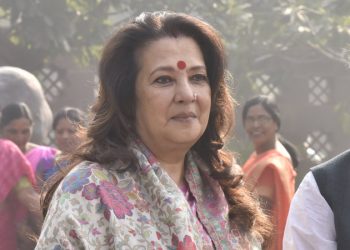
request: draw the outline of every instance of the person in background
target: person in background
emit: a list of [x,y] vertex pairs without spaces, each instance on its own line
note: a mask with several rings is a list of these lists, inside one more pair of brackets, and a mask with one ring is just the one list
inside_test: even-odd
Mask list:
[[78,135],[78,131],[79,127],[85,127],[85,116],[84,112],[77,108],[69,107],[65,107],[57,112],[54,118],[52,127],[54,132],[55,139],[55,143],[60,152],[56,154],[56,159],[54,167],[48,169],[43,177],[45,182],[51,177],[58,171],[61,170],[68,165],[68,161],[66,159],[66,154],[73,152],[77,147],[80,143],[80,139]]
[[228,90],[225,74],[226,67],[223,44],[217,32],[207,23],[199,19],[185,14],[165,12],[153,12],[141,14],[118,31],[105,45],[99,65],[99,95],[92,109],[92,120],[88,125],[85,139],[70,159],[70,171],[53,180],[51,188],[47,191],[43,206],[46,219],[36,249],[137,249],[260,249],[268,243],[270,225],[268,219],[241,183],[242,175],[230,152],[224,150],[224,136],[229,134],[233,123],[233,102]]
[[57,112],[54,118],[52,127],[54,132],[55,138],[55,144],[60,151],[66,153],[71,152],[80,144],[79,138],[77,134],[79,126],[84,126],[85,122],[85,114],[80,109],[71,107],[65,107]]
[[29,161],[31,163],[32,169],[35,174],[37,181],[38,188],[40,189],[42,185],[44,178],[45,171],[46,171],[54,166],[54,162],[57,151],[55,148],[39,145],[30,142],[31,137],[32,133],[33,121],[31,112],[28,106],[22,102],[10,104],[4,107],[1,112],[0,123],[0,133],[2,138],[10,140],[14,142],[18,146]]
[[[41,220],[39,204],[39,195],[34,191],[33,186],[35,183],[35,179],[30,164],[21,151],[14,143],[8,140],[0,139],[0,169],[1,173],[0,178],[0,249],[12,250],[23,249],[34,249],[34,241],[29,240],[28,236],[39,232],[34,230],[34,229],[38,230],[38,226],[37,222]],[[29,216],[29,211],[32,214]]]
[[350,249],[350,217],[349,213],[350,209],[350,150],[347,150],[330,160],[312,168],[310,172],[306,174],[299,186],[297,191],[293,198],[289,212],[283,240],[283,247],[287,250],[305,250],[309,249],[326,250],[345,250]]
[[31,111],[33,115],[33,125],[31,139],[32,142],[43,143],[43,142],[48,143],[48,133],[52,125],[52,114],[51,109],[46,99],[42,85],[37,78],[30,72],[21,68],[9,66],[0,66],[0,110],[7,105],[12,103],[21,102],[25,103]]
[[248,135],[254,146],[254,151],[242,167],[245,174],[245,178],[246,185],[249,189],[257,193],[262,206],[271,217],[272,221],[275,226],[274,236],[272,249],[282,249],[282,241],[285,224],[291,200],[295,191],[295,181],[296,173],[294,170],[298,163],[296,151],[293,146],[278,134],[281,123],[278,107],[274,101],[266,96],[261,95],[249,99],[244,105],[242,115],[244,127]]

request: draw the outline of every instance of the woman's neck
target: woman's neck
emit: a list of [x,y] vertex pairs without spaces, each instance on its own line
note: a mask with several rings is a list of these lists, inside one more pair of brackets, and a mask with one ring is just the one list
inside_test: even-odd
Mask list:
[[273,149],[276,149],[277,143],[278,141],[276,137],[274,137],[274,139],[265,143],[266,144],[260,145],[261,146],[255,148],[256,155],[257,153],[258,155]]
[[160,165],[174,181],[177,185],[181,185],[184,183],[185,161],[186,155],[190,148],[186,147],[158,147],[156,148],[148,147],[150,150],[154,155],[158,161],[159,161]]
[[185,180],[185,167],[184,160],[182,160],[178,162],[169,162],[159,161],[161,166],[173,180],[178,186],[180,186],[184,184]]
[[39,146],[39,145],[29,142],[27,143],[26,144],[24,149],[21,149],[24,154],[31,150],[32,149]]
[[160,154],[155,154],[155,156],[159,162],[161,166],[174,181],[177,185],[182,185],[184,182],[185,163],[185,159],[187,151],[174,151],[167,153],[163,152]]

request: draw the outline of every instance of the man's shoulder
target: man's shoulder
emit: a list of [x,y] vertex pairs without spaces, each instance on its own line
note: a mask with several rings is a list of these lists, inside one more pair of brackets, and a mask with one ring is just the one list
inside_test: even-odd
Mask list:
[[325,198],[332,210],[342,206],[341,203],[345,202],[345,198],[350,191],[349,178],[350,180],[350,149],[344,152],[327,161],[312,168],[311,170],[321,194]]
[[327,161],[316,166],[311,168],[311,170],[315,176],[319,173],[325,173],[330,174],[335,171],[340,170],[342,169],[346,171],[350,171],[350,150],[347,150]]

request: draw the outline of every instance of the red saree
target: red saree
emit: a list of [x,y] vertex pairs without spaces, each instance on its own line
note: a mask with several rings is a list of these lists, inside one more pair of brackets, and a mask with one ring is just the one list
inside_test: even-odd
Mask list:
[[245,172],[245,181],[248,188],[249,189],[257,191],[258,188],[266,186],[273,190],[271,208],[272,220],[275,226],[275,234],[273,240],[273,246],[269,249],[281,250],[284,230],[289,209],[290,203],[295,191],[295,180],[296,174],[290,160],[274,149],[258,155],[254,152],[246,162],[243,167],[243,171]]

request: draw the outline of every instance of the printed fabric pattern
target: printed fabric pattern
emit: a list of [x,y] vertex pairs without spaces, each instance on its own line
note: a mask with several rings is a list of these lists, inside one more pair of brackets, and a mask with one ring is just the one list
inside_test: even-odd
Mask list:
[[[194,216],[188,201],[178,186],[159,165],[159,163],[147,148],[140,141],[135,140],[131,147],[138,160],[138,167],[122,172],[111,170],[122,167],[122,163],[118,162],[108,168],[92,162],[84,162],[75,167],[63,180],[56,191],[49,208],[36,249],[142,249],[167,250],[184,249],[188,250],[201,249],[261,249],[258,241],[240,234],[236,228],[230,229],[227,218],[228,206],[223,193],[218,183],[210,177],[208,169],[202,161],[193,153],[188,153],[187,157],[186,178],[191,192],[196,200],[197,216]],[[204,241],[201,232],[201,225],[205,228],[212,241],[211,248],[207,248],[209,243]]]

